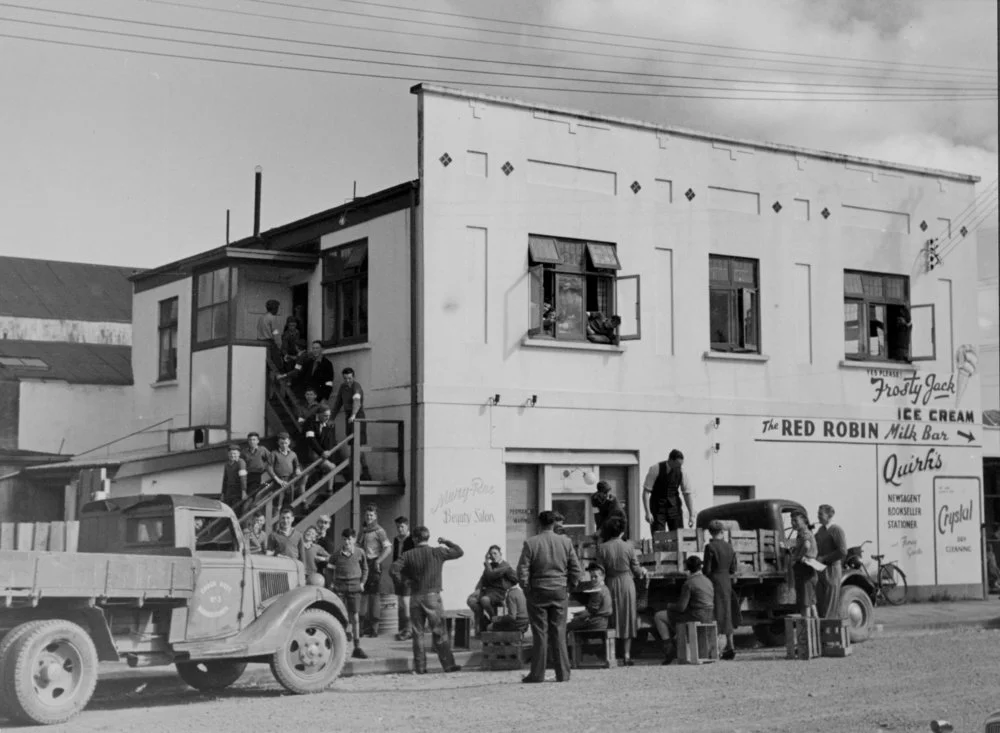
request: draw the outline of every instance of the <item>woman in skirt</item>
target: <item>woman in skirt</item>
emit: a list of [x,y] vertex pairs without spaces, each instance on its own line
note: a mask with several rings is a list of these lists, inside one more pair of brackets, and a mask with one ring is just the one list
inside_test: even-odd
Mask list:
[[605,541],[597,547],[596,561],[606,569],[606,584],[611,593],[614,616],[614,628],[623,645],[623,666],[632,666],[631,653],[631,644],[638,631],[636,588],[633,578],[645,578],[645,570],[639,565],[633,545],[621,538],[626,528],[620,517],[611,517],[605,522],[602,531]]

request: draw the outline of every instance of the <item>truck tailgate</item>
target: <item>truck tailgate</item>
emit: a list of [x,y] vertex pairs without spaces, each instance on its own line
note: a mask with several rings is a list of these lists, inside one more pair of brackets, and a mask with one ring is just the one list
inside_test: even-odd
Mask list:
[[0,601],[6,601],[8,606],[16,599],[33,598],[155,599],[190,598],[195,590],[196,562],[193,558],[144,555],[119,555],[91,553],[0,551]]

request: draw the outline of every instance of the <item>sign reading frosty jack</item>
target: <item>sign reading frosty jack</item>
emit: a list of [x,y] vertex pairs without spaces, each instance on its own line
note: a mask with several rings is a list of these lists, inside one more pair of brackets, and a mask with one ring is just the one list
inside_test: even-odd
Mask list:
[[978,584],[982,582],[980,560],[980,529],[981,517],[980,500],[981,496],[979,479],[975,477],[957,477],[939,476],[934,479],[934,504],[935,570],[938,584]]

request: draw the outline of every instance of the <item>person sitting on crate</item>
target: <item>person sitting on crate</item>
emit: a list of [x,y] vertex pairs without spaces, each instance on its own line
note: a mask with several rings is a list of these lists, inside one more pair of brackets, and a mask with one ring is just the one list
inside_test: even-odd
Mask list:
[[473,593],[467,598],[467,604],[472,611],[476,624],[477,634],[481,634],[496,614],[496,609],[504,604],[507,593],[510,588],[517,585],[517,575],[512,566],[502,559],[502,553],[499,545],[492,545],[486,554],[484,561],[484,569]]
[[608,629],[613,613],[613,606],[611,593],[604,581],[606,574],[605,568],[594,561],[587,568],[590,573],[591,581],[577,591],[587,594],[587,601],[584,610],[576,615],[567,625],[567,631],[592,631]]
[[737,561],[736,554],[731,544],[724,538],[726,526],[719,520],[711,520],[707,526],[712,538],[705,547],[703,573],[711,580],[714,590],[714,614],[718,633],[726,636],[727,646],[720,656],[723,660],[735,659],[734,635],[732,607],[733,595],[733,577],[737,570]]
[[654,624],[664,644],[664,665],[670,664],[676,657],[675,637],[677,624],[690,622],[709,623],[714,622],[714,590],[712,582],[702,574],[703,561],[696,554],[685,558],[685,567],[689,576],[682,587],[678,601],[669,604],[666,610],[658,611],[654,616]]
[[631,645],[638,632],[637,613],[637,596],[635,579],[643,579],[647,575],[645,569],[640,566],[633,545],[623,539],[624,523],[619,517],[611,517],[604,525],[602,532],[605,541],[597,547],[597,562],[606,569],[607,586],[611,594],[614,612],[614,626],[617,637],[622,643],[622,666],[632,666],[631,653]]
[[611,485],[606,481],[601,480],[596,484],[596,491],[590,498],[593,509],[596,530],[594,535],[602,541],[606,539],[603,535],[602,529],[610,519],[614,517],[622,521],[624,536],[627,540],[627,519],[625,511],[617,497],[611,493]]
[[504,602],[504,615],[495,615],[488,629],[490,631],[516,631],[524,634],[528,629],[530,625],[527,607],[527,600],[523,590],[518,585],[514,585],[507,592]]

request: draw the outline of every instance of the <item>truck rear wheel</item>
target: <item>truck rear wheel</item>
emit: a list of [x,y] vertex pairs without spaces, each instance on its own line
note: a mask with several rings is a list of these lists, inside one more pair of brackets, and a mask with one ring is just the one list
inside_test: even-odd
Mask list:
[[870,598],[863,589],[853,585],[848,585],[841,588],[839,607],[839,616],[848,622],[850,638],[852,643],[860,643],[870,638],[874,627],[874,614],[873,605]]
[[777,620],[767,623],[754,625],[753,630],[756,637],[764,646],[771,647],[779,647],[785,645],[785,633],[784,620]]
[[292,693],[303,694],[321,692],[331,685],[339,675],[346,660],[347,640],[343,627],[333,615],[321,609],[307,609],[296,620],[291,632],[281,648],[276,651],[270,662],[273,675],[280,684]]
[[16,719],[37,724],[54,724],[64,722],[82,710],[90,700],[97,683],[98,658],[94,644],[87,632],[77,624],[63,620],[32,621],[19,627],[20,632],[10,645],[2,671],[5,704]]
[[214,660],[198,662],[177,662],[176,667],[179,675],[183,681],[191,687],[200,691],[209,692],[222,690],[234,684],[243,674],[247,666],[247,662],[238,660]]
[[9,663],[13,664],[14,655],[9,653],[15,642],[27,631],[31,631],[31,622],[26,622],[15,627],[6,633],[0,641],[0,710],[12,710],[12,705],[10,701],[13,695],[13,674],[8,675],[5,671]]

